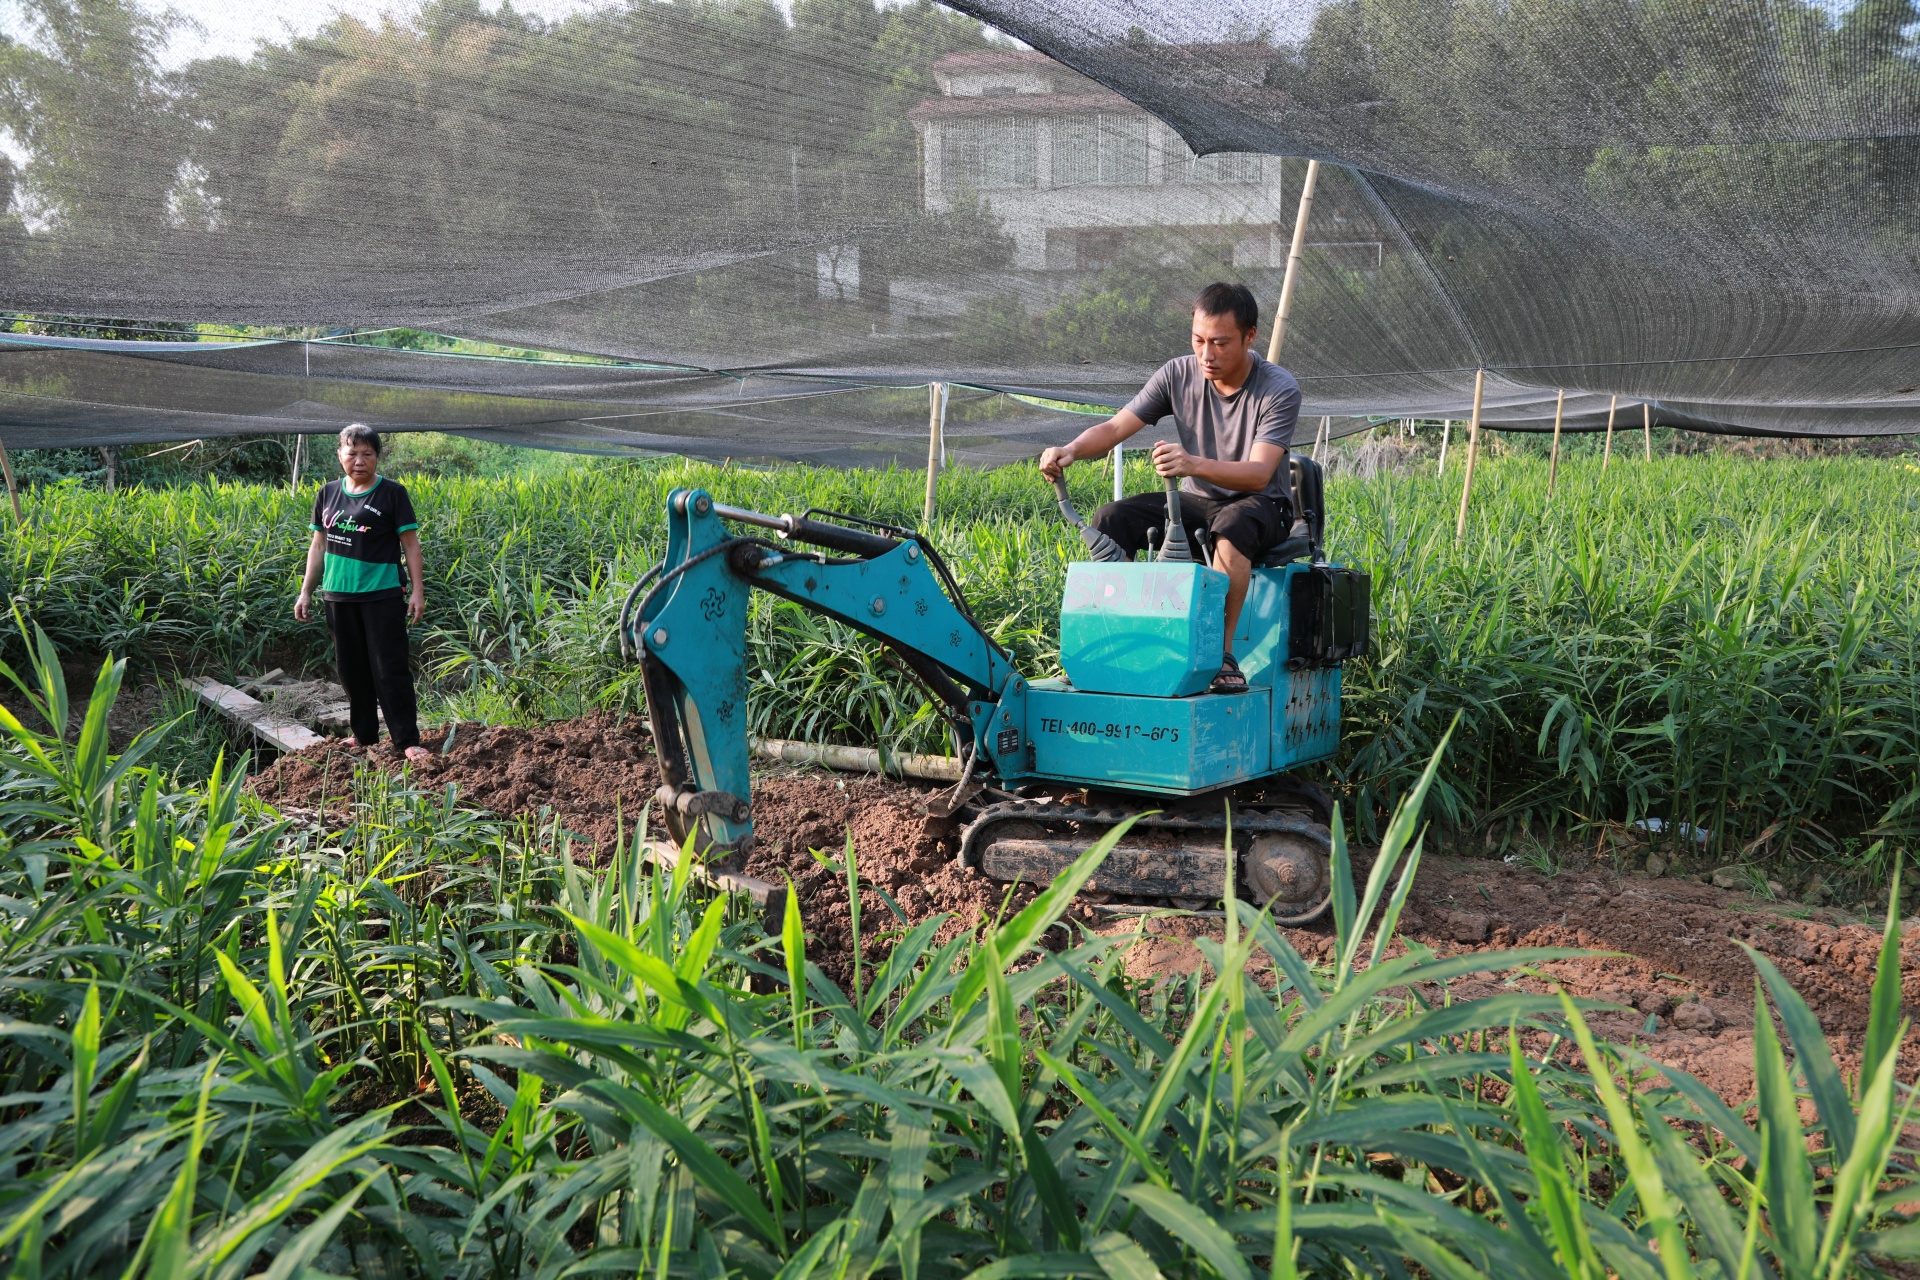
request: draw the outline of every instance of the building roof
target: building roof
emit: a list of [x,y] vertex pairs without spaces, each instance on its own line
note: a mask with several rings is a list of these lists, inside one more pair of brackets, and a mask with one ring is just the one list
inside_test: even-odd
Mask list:
[[1146,113],[1121,95],[1107,91],[1063,94],[1011,94],[995,96],[946,96],[924,100],[909,110],[908,118],[914,120],[1116,112]]
[[930,69],[936,73],[972,70],[999,70],[1019,68],[1048,68],[1067,69],[1048,56],[1035,50],[991,49],[950,53],[937,60]]

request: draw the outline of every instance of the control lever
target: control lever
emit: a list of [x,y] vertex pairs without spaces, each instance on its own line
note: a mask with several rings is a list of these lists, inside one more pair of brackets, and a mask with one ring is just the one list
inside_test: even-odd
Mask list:
[[1057,496],[1057,506],[1063,519],[1077,530],[1095,562],[1126,562],[1129,558],[1128,554],[1106,534],[1086,524],[1072,504],[1063,478],[1054,478],[1052,484]]
[[1167,510],[1166,533],[1158,559],[1162,562],[1191,563],[1195,561],[1182,518],[1180,497],[1176,479],[1166,478],[1165,483]]

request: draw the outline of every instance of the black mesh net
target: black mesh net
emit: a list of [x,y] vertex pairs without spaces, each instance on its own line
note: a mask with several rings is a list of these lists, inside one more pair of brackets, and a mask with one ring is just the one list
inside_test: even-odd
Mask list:
[[[0,429],[10,444],[76,444],[331,428],[351,419],[583,449],[642,449],[844,463],[924,459],[928,379],[953,382],[947,447],[969,461],[1004,461],[1071,433],[1073,421],[1008,393],[1111,406],[1186,345],[1186,300],[1213,278],[1243,279],[1273,314],[1308,156],[1322,162],[1282,359],[1303,381],[1306,419],[1332,415],[1336,435],[1375,416],[1464,417],[1482,367],[1489,424],[1518,430],[1550,427],[1561,389],[1571,431],[1641,421],[1756,434],[1861,435],[1920,430],[1919,310],[1920,16],[1910,0],[1807,4],[1797,0],[1281,0],[1222,6],[1095,0],[873,6],[869,0],[714,0],[605,6],[546,22],[447,0],[379,25],[349,20],[236,57],[170,62],[166,21],[120,0],[18,0],[0,11],[0,307],[27,318],[0,337]],[[278,326],[327,341],[100,341],[58,317],[142,317],[114,332],[187,325]],[[384,348],[396,326],[472,339],[494,355]]]

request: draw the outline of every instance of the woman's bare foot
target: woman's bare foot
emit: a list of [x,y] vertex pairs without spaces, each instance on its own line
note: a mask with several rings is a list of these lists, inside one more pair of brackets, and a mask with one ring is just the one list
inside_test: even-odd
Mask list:
[[423,762],[432,759],[432,753],[425,747],[418,745],[407,747],[404,754],[407,760],[414,762]]

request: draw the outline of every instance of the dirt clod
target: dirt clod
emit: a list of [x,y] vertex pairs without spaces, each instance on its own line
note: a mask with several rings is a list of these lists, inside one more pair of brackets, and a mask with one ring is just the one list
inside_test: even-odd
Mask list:
[[1691,1001],[1681,1005],[1674,1011],[1672,1019],[1674,1027],[1678,1030],[1691,1031],[1712,1031],[1718,1026],[1719,1020],[1710,1007],[1703,1002]]
[[1479,912],[1456,911],[1448,914],[1446,918],[1447,935],[1452,941],[1464,943],[1484,943],[1489,937],[1491,922],[1487,916]]

